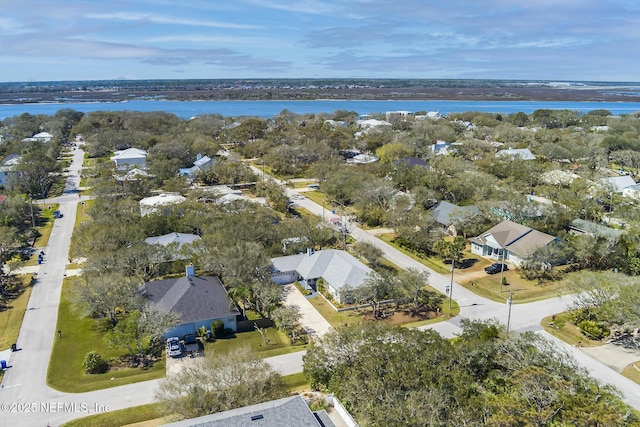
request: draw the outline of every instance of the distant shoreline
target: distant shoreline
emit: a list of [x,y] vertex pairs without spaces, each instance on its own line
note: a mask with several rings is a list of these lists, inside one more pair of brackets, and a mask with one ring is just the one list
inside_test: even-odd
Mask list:
[[212,101],[268,100],[279,101],[313,100],[330,101],[368,101],[381,100],[390,101],[403,100],[422,101],[445,100],[470,101],[539,101],[640,102],[640,83],[624,82],[544,82],[497,80],[411,80],[303,79],[259,80],[172,80],[47,82],[33,83],[0,83],[0,104],[78,103],[91,102],[122,102],[135,100]]

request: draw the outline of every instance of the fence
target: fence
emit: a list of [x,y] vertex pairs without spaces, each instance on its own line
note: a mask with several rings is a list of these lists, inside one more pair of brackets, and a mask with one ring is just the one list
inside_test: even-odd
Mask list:
[[257,319],[255,320],[251,320],[237,321],[236,324],[237,332],[244,332],[255,331],[255,324],[260,328],[268,328],[273,326],[273,321],[270,319]]

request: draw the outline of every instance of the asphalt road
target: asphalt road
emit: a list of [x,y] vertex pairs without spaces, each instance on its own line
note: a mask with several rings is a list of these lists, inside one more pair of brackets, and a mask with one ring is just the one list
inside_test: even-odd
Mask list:
[[[150,381],[79,394],[63,393],[46,386],[46,373],[54,339],[64,339],[64,330],[61,338],[57,338],[55,326],[60,295],[78,201],[77,190],[79,183],[83,152],[76,149],[64,194],[56,199],[65,217],[56,220],[49,244],[45,251],[45,262],[40,266],[37,283],[32,293],[17,342],[20,351],[10,354],[9,367],[0,386],[0,426],[53,426],[90,414],[145,404],[154,401],[154,392],[160,380]],[[534,303],[512,305],[510,326],[512,331],[536,331],[554,342],[559,350],[567,352],[596,379],[615,386],[622,392],[624,401],[640,410],[640,387],[578,349],[574,348],[542,331],[539,322],[542,317],[567,310],[571,297],[559,297]],[[506,324],[508,305],[484,299],[454,283],[453,296],[461,308],[460,316],[430,327],[451,338],[458,332],[461,319],[494,319]],[[443,293],[450,280],[450,276],[441,276],[358,227],[352,227],[351,235],[356,239],[369,242],[382,249],[386,258],[402,268],[416,268],[430,273],[430,284]],[[278,371],[284,375],[301,372],[303,351],[266,359]],[[323,207],[306,198],[297,198],[296,203],[319,216],[323,214]],[[324,216],[327,221],[335,216],[325,209]],[[295,190],[286,189],[291,197],[298,194]]]

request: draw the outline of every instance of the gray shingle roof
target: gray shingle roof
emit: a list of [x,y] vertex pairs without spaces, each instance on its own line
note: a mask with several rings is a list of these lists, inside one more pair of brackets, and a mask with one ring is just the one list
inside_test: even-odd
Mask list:
[[196,241],[201,239],[198,235],[182,233],[173,232],[161,236],[157,236],[146,238],[145,241],[148,244],[158,244],[166,247],[171,244],[177,244],[178,248],[185,244],[191,244]]
[[353,287],[358,287],[366,278],[370,274],[372,270],[347,252],[340,250],[331,249],[314,252],[310,255],[302,254],[280,257],[271,259],[275,269],[281,272],[296,271],[304,280],[322,278],[331,285],[334,289],[339,290],[346,285]]
[[440,224],[447,226],[451,225],[456,216],[464,216],[468,215],[471,216],[480,214],[479,209],[475,206],[458,206],[442,200],[433,210],[433,214],[436,221]]
[[231,301],[226,290],[218,278],[214,276],[203,277],[193,276],[168,279],[144,283],[142,290],[143,294],[150,300],[166,310],[180,314],[182,323],[188,323],[218,317],[236,316],[240,313],[235,307],[230,308]]
[[222,412],[188,420],[181,421],[166,425],[173,427],[336,427],[327,417],[322,417],[320,421],[309,408],[300,395],[294,396]]
[[538,248],[546,245],[556,239],[555,237],[514,222],[506,220],[498,224],[481,235],[471,239],[471,241],[484,245],[493,246],[496,244],[501,248],[505,248],[514,254],[523,255],[527,255]]

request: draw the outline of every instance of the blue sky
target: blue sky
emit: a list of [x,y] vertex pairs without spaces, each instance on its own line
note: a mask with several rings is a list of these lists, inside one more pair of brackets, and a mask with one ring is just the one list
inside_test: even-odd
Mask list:
[[184,2],[172,0],[0,0],[0,81],[29,81],[119,79],[245,78],[452,78],[622,81],[640,81],[640,3],[636,0],[438,0],[296,0],[189,0]]

